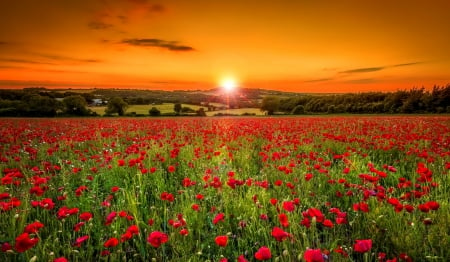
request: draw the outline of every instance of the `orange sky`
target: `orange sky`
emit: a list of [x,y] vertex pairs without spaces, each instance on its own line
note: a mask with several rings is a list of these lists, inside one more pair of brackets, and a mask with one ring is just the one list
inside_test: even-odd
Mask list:
[[279,0],[275,1],[237,0],[218,1],[204,0],[9,0],[0,2],[0,88],[19,88],[32,86],[86,88],[98,87],[165,89],[208,89],[217,87],[221,79],[228,77],[235,78],[240,87],[273,89],[300,92],[336,92],[385,91],[450,84],[450,0],[366,0]]

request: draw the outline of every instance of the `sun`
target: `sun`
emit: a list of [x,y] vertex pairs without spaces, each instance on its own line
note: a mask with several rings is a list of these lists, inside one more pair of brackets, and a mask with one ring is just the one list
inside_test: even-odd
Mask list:
[[236,89],[238,85],[237,84],[236,80],[232,78],[225,78],[221,80],[220,85],[226,92],[231,92]]

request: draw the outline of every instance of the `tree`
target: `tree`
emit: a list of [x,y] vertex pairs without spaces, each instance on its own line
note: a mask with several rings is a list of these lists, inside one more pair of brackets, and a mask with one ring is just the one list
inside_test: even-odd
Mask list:
[[303,105],[298,105],[292,110],[292,114],[297,115],[301,114],[305,114],[305,110]]
[[197,116],[206,116],[206,114],[204,110],[204,108],[201,108],[196,111]]
[[182,109],[182,107],[181,103],[175,103],[174,106],[174,113],[175,111],[177,115],[179,115]]
[[70,95],[72,96],[68,96],[63,99],[63,103],[65,107],[64,111],[66,114],[83,116],[89,114],[89,110],[87,108],[87,103],[84,97],[83,97],[79,95]]
[[274,96],[265,96],[263,99],[261,109],[263,111],[267,111],[268,116],[269,115],[273,115],[275,111],[277,111],[279,107],[280,101],[280,100],[278,97]]
[[160,116],[161,114],[160,109],[159,111],[156,107],[152,107],[149,111],[149,115],[152,116]]
[[116,113],[120,116],[123,116],[125,113],[128,107],[128,104],[120,97],[114,97],[109,100],[106,110],[105,108],[105,113],[109,115]]

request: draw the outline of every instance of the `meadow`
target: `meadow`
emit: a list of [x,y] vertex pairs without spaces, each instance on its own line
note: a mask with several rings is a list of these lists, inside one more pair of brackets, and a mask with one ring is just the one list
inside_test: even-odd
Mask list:
[[[182,104],[182,107],[188,107],[196,111],[202,108],[205,110],[207,116],[213,116],[216,114],[226,114],[241,115],[246,113],[256,115],[264,115],[264,112],[257,108],[244,108],[223,110],[207,111],[207,108],[205,106],[201,106],[189,104]],[[137,114],[149,116],[149,110],[153,107],[157,108],[161,113],[161,114],[165,114],[174,113],[174,103],[161,103],[163,104],[149,105],[130,105],[127,110],[128,113],[133,112]],[[88,108],[102,117],[105,113],[106,106],[97,106],[95,107],[90,107]],[[212,105],[219,106],[223,106],[223,104],[215,103],[209,103]]]
[[0,119],[0,261],[304,261],[450,261],[450,208],[449,204],[450,166],[450,116],[363,116],[242,118],[142,118]]

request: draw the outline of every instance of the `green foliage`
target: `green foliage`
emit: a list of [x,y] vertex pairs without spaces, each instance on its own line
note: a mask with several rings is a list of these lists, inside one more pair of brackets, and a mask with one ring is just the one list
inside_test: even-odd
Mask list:
[[264,97],[262,102],[261,109],[263,111],[267,111],[268,115],[273,115],[275,111],[277,111],[279,107],[280,103],[280,101],[279,97],[273,96],[267,96],[265,97]]
[[128,107],[128,104],[120,97],[112,97],[108,102],[107,108],[105,109],[105,113],[109,115],[116,114],[116,112],[119,116],[123,116],[125,113]]
[[161,111],[156,108],[157,107],[152,107],[149,111],[149,115],[152,116],[159,116],[161,115]]
[[63,103],[65,108],[64,112],[67,114],[72,115],[85,116],[89,114],[89,112],[87,108],[87,103],[84,97],[79,95],[70,95],[72,96],[68,96],[63,99]]
[[174,112],[179,115],[182,109],[182,107],[181,103],[175,103],[174,106]]

